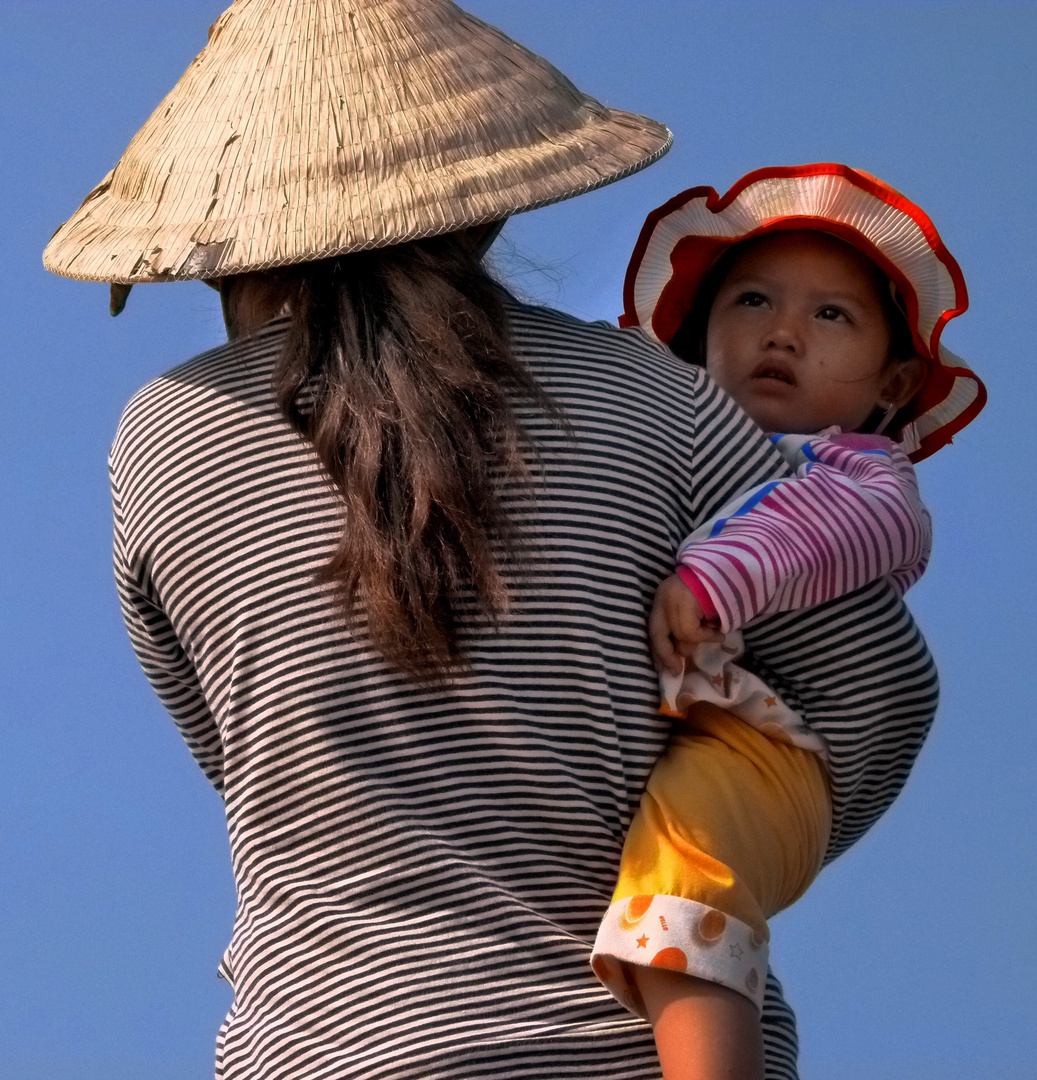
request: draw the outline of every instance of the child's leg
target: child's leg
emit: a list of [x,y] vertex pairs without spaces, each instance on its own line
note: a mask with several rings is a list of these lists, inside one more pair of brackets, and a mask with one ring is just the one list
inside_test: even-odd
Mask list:
[[[827,843],[831,812],[826,776],[820,760],[809,752],[774,741],[742,721],[711,705],[695,705],[652,772],[640,809],[628,833],[614,901],[600,929],[592,961],[599,978],[632,1010],[646,1016],[641,983],[660,1001],[652,987],[703,984],[688,992],[714,1024],[723,1013],[744,1033],[745,1015],[738,1001],[719,991],[722,986],[761,1007],[769,941],[766,919],[799,897],[817,874]],[[653,968],[684,973],[676,984],[661,979]],[[677,1012],[688,1017],[687,1002]]]
[[659,968],[640,968],[630,969],[653,1029],[664,1080],[764,1080],[764,1050],[760,1016],[754,1003],[747,997],[714,983]]

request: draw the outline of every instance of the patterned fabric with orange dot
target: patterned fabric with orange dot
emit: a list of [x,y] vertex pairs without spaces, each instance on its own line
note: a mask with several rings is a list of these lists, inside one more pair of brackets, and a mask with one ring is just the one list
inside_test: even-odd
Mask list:
[[613,901],[601,923],[592,954],[592,970],[616,998],[635,1014],[645,1016],[630,968],[663,967],[728,987],[762,1006],[769,947],[768,918],[794,902],[813,883],[825,855],[831,824],[831,803],[825,765],[816,753],[768,737],[756,727],[712,704],[698,702],[677,723],[666,750],[654,768],[626,837]]
[[761,1010],[769,955],[768,935],[714,908],[681,897],[662,895],[644,895],[621,900],[611,905],[599,931],[591,966],[601,982],[631,1011],[647,1018],[641,1001],[629,983],[624,965],[659,967],[688,974],[732,989],[750,998]]

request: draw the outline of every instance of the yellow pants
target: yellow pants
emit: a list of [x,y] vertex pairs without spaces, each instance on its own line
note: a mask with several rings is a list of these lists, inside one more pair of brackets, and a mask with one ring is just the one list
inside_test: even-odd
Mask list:
[[825,853],[831,824],[831,800],[823,762],[812,752],[771,739],[744,721],[712,705],[699,702],[678,723],[667,749],[653,770],[626,839],[614,900],[600,929],[592,958],[595,972],[618,998],[639,1013],[622,970],[625,964],[664,966],[729,986],[762,1005],[769,936],[767,919],[799,898],[818,874]]

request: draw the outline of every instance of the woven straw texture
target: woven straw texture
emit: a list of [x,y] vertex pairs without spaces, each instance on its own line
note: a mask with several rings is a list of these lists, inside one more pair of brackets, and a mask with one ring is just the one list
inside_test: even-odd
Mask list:
[[212,278],[387,245],[479,224],[591,190],[643,168],[666,152],[672,139],[666,128],[643,116],[612,110],[582,93],[545,61],[445,0],[237,0],[211,28],[209,43],[131,142],[121,160],[55,235],[43,255],[47,269],[72,278],[123,283]]

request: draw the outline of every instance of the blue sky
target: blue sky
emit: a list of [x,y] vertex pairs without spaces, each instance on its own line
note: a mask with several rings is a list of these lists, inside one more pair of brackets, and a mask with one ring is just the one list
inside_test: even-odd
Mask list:
[[[973,307],[944,337],[985,376],[992,403],[977,422],[919,472],[937,527],[932,569],[909,598],[941,664],[945,703],[906,794],[866,840],[826,872],[799,906],[774,921],[775,966],[800,1014],[804,1080],[1018,1080],[1035,1075],[1037,1013],[1031,975],[1037,962],[1037,826],[1034,661],[1034,311],[1037,226],[1032,194],[1037,156],[1037,5],[990,2],[701,2],[679,0],[469,0],[468,7],[549,58],[590,94],[669,124],[676,147],[658,166],[608,189],[514,220],[502,238],[499,264],[520,291],[585,317],[616,317],[624,263],[646,212],[679,190],[703,182],[721,189],[759,165],[840,159],[884,177],[928,211],[966,274]],[[148,378],[222,338],[214,295],[200,284],[139,287],[118,321],[106,315],[106,289],[45,275],[39,257],[49,235],[115,161],[134,132],[204,42],[220,0],[5,0],[0,6],[0,197],[5,254],[0,271],[5,406],[0,435],[4,516],[0,532],[0,821],[0,1074],[9,1080],[170,1080],[211,1074],[212,1039],[229,997],[213,973],[231,926],[233,900],[220,807],[145,684],[123,635],[111,587],[105,454],[122,405]]]

